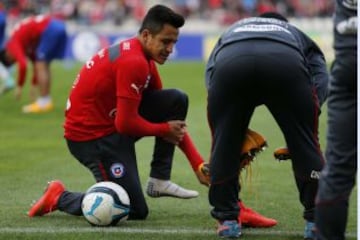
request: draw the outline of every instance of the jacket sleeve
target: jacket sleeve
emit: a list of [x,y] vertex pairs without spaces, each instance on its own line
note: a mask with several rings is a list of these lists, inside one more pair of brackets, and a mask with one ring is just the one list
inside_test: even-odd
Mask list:
[[155,136],[164,137],[169,131],[169,126],[167,122],[159,123],[153,123],[148,121],[138,114],[138,110],[140,102],[139,100],[128,98],[122,97],[118,97],[117,102],[117,112],[115,120],[115,124],[117,131],[123,134],[140,137],[147,136]]
[[19,86],[23,86],[25,82],[26,78],[27,68],[27,59],[25,54],[21,48],[19,44],[15,43],[11,43],[13,44],[8,45],[7,50],[17,63],[18,67],[18,72],[17,85]]
[[167,122],[157,123],[151,122],[144,118],[139,113],[139,106],[142,99],[142,93],[148,86],[150,80],[148,78],[149,70],[148,63],[144,58],[136,57],[129,57],[121,63],[117,64],[116,75],[117,111],[115,121],[115,126],[118,132],[128,135],[140,137],[145,136],[152,136],[165,137],[170,131],[170,127]]
[[320,106],[326,101],[328,93],[329,74],[327,68],[326,60],[321,50],[314,41],[307,37],[306,38],[306,50],[305,52],[308,65],[312,79],[313,84],[316,90],[317,94],[320,104]]

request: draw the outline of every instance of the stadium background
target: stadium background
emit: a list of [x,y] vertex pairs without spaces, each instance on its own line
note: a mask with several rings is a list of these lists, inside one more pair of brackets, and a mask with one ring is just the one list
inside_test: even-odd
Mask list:
[[29,15],[46,13],[50,12],[66,21],[69,38],[66,54],[66,60],[85,61],[100,49],[135,34],[139,27],[139,24],[147,9],[153,4],[160,3],[167,5],[175,9],[186,17],[187,21],[185,25],[181,30],[179,41],[170,59],[175,60],[190,60],[201,61],[206,59],[219,34],[229,25],[239,19],[250,16],[255,16],[265,11],[272,10],[279,12],[290,18],[290,22],[310,35],[325,53],[327,61],[331,62],[333,58],[332,41],[332,26],[331,17],[334,6],[333,1],[329,0],[163,0],[157,1],[149,0],[29,0],[5,0],[0,3],[0,8],[5,9],[7,13],[7,35],[9,35],[13,26],[21,19]]

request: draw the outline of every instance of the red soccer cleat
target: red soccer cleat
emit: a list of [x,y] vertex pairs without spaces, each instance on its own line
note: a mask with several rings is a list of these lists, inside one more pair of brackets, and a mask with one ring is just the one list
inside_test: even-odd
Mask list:
[[241,225],[245,227],[260,228],[264,228],[271,227],[275,226],[277,223],[276,219],[268,218],[245,206],[242,201],[238,202],[240,209],[239,222],[241,222]]
[[54,181],[49,182],[47,188],[46,188],[42,197],[33,204],[28,213],[28,217],[40,216],[44,215],[50,212],[57,210],[57,204],[58,200],[61,195],[65,190],[65,188],[62,182],[58,180],[54,180]]

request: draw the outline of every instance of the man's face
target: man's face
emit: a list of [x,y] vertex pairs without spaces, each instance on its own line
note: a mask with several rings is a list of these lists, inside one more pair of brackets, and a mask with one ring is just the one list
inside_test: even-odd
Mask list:
[[159,64],[163,64],[167,59],[172,52],[175,44],[177,41],[179,33],[178,29],[166,23],[163,28],[160,32],[155,35],[150,34],[149,30],[144,30],[142,34],[144,41],[144,50],[147,56],[151,58]]

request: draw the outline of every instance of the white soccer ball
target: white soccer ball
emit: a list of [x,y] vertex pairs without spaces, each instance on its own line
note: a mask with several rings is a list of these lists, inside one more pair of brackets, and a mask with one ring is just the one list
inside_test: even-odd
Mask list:
[[130,201],[129,197],[127,193],[123,187],[115,183],[107,181],[103,181],[95,184],[88,189],[82,201],[82,205],[81,206],[84,218],[92,225],[95,226],[115,226],[118,222],[125,221],[128,217],[130,209]]

